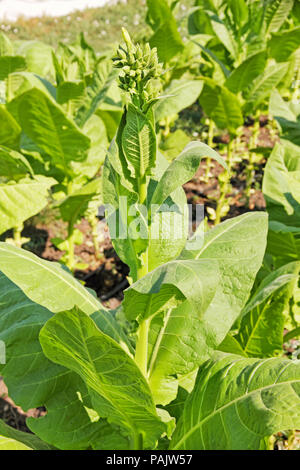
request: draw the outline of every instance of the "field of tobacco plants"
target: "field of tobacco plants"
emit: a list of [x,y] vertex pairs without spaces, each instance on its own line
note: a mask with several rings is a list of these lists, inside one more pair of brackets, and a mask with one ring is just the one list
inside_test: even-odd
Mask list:
[[105,48],[94,48],[80,29],[76,41],[61,41],[56,47],[36,39],[20,40],[0,31],[0,450],[300,450],[300,0],[146,0],[139,30],[120,28],[120,43],[106,37]]

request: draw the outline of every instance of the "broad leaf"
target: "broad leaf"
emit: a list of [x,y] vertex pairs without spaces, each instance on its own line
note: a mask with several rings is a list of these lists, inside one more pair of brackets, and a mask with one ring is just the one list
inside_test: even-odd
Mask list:
[[165,97],[162,97],[158,102],[155,107],[155,116],[157,121],[164,119],[177,113],[193,104],[198,98],[203,86],[203,82],[198,80],[185,80],[173,80],[170,85],[164,91]]
[[243,123],[243,118],[241,109],[241,105],[237,97],[226,88],[219,85],[211,79],[206,79],[200,98],[200,103],[208,117],[214,120],[217,126],[221,129],[228,129],[229,132],[234,135],[238,127],[240,127]]
[[109,311],[105,309],[99,301],[79,282],[59,264],[54,263],[44,260],[25,250],[20,249],[5,243],[0,243],[0,270],[13,282],[34,302],[46,308],[54,313],[70,309],[76,305],[88,315],[94,314],[93,317],[102,331],[110,336],[125,346],[126,342],[125,336],[113,317]]
[[276,144],[268,160],[265,170],[263,185],[263,192],[266,200],[268,212],[271,220],[290,226],[299,227],[300,213],[300,148],[297,146],[287,141],[282,141],[281,144]]
[[0,146],[0,177],[4,177],[13,180],[13,179],[17,181],[19,178],[24,177],[29,174],[33,175],[32,169],[30,165],[24,156],[18,152],[2,146]]
[[[125,292],[125,298],[123,303],[123,307],[126,315],[129,320],[137,320],[140,322],[151,317],[159,312],[178,305],[183,301],[188,300],[190,304],[190,308],[201,314],[208,306],[214,295],[218,277],[217,263],[207,263],[203,260],[175,260],[155,269],[129,287]],[[202,295],[205,291],[205,297]]]
[[66,197],[63,201],[58,204],[62,219],[70,223],[73,225],[77,222],[84,216],[88,209],[91,204],[98,201],[98,206],[102,205],[101,204],[101,187],[102,183],[101,178],[97,178],[88,183],[73,193]]
[[51,450],[53,448],[46,443],[40,440],[37,436],[17,430],[12,427],[7,425],[0,419],[0,450]]
[[96,115],[92,115],[87,121],[83,127],[83,132],[89,139],[90,137],[91,145],[87,157],[83,162],[71,162],[72,168],[77,175],[85,175],[89,178],[94,178],[104,161],[109,143],[107,135],[105,126],[103,121],[100,117]]
[[204,143],[195,141],[189,143],[182,152],[166,169],[156,187],[151,200],[151,204],[156,204],[159,206],[178,188],[190,180],[198,170],[202,157],[209,157],[214,159],[224,167],[226,168],[226,164],[220,155]]
[[59,313],[46,323],[40,334],[40,339],[44,353],[52,361],[72,370],[81,376],[82,380],[86,383],[91,400],[93,409],[101,416],[107,418],[109,422],[120,426],[135,441],[140,433],[144,436],[145,448],[154,446],[156,441],[164,431],[164,426],[157,416],[150,390],[146,381],[133,359],[126,354],[116,342],[101,332],[92,320],[78,309]]
[[266,52],[262,51],[255,54],[250,57],[240,64],[229,76],[226,80],[225,85],[231,92],[236,93],[242,91],[249,86],[252,81],[263,72],[266,64]]
[[296,27],[296,28],[278,33],[274,34],[271,39],[268,43],[269,53],[270,57],[274,57],[277,62],[284,62],[288,61],[289,57],[300,47],[299,37],[300,33],[300,26]]
[[182,450],[258,450],[261,444],[261,440],[283,429],[297,429],[300,425],[300,361],[292,361],[281,358],[256,359],[218,353],[214,359],[204,364],[199,371],[195,387],[185,403],[184,410],[171,441],[171,448]]
[[170,17],[172,18],[167,18],[165,22],[157,29],[152,37],[151,37],[149,42],[151,47],[152,48],[156,47],[157,49],[158,57],[161,62],[168,63],[173,57],[182,52],[184,48],[184,44],[178,30],[176,21],[174,17]]
[[20,56],[0,56],[0,81],[5,79],[12,73],[26,69],[26,62],[24,58]]
[[0,105],[0,119],[1,123],[0,130],[0,144],[13,149],[18,149],[20,144],[21,129],[20,127],[13,117],[8,111],[4,105]]
[[282,354],[283,332],[286,317],[289,310],[289,301],[292,296],[294,287],[298,280],[300,264],[298,261],[294,263],[290,263],[275,271],[266,277],[245,308],[243,312],[243,316],[240,328],[236,338],[243,350],[245,356],[252,357],[270,357]]
[[81,100],[79,109],[76,115],[75,121],[81,128],[96,111],[104,100],[111,86],[117,75],[115,70],[112,70],[110,62],[105,61],[99,64],[98,69],[99,70],[94,73],[92,81],[89,85],[85,90],[85,93]]
[[26,41],[22,42],[17,51],[17,53],[25,58],[27,67],[25,68],[30,72],[40,75],[44,77],[48,76],[49,74],[54,75],[53,65],[52,60],[52,56],[53,48],[47,44],[39,41],[31,40],[33,41]]
[[276,87],[287,72],[288,64],[284,63],[279,64],[272,64],[267,66],[262,74],[257,77],[251,85],[247,92],[246,97],[245,112],[253,112],[270,94],[272,90]]
[[[114,338],[127,350],[126,339],[111,313],[105,310],[93,295],[59,265],[42,260],[30,253],[4,243],[0,244],[0,270],[7,275],[0,273],[0,339],[6,343],[7,364],[0,368],[12,399],[25,410],[44,405],[47,409],[47,413],[44,417],[36,419],[30,418],[27,423],[31,430],[45,441],[62,449],[85,449],[93,446],[100,449],[104,429],[111,437],[117,432],[105,422],[96,419],[88,413],[91,405],[87,390],[79,376],[49,361],[42,352],[38,336],[41,328],[58,310],[71,308],[76,304],[94,319],[100,330]],[[123,448],[125,448],[124,440],[120,438]]]
[[278,31],[284,23],[288,17],[293,7],[294,1],[292,0],[273,0],[268,3],[265,14],[266,34]]
[[268,238],[267,245],[267,252],[273,256],[276,261],[276,265],[282,265],[296,260],[300,260],[300,227],[294,227],[282,224],[278,222],[271,221],[269,224]]
[[8,37],[2,32],[0,32],[0,56],[13,56],[14,52],[14,48],[12,43]]
[[202,248],[195,250],[186,250],[181,254],[181,259],[203,259],[217,262],[219,269],[220,279],[215,296],[205,313],[203,319],[207,329],[206,340],[209,347],[215,347],[221,343],[233,324],[240,314],[249,296],[256,274],[261,266],[266,247],[267,227],[267,217],[266,213],[252,212],[226,221],[222,223],[205,233],[204,242]]
[[0,233],[7,231],[9,229],[21,226],[24,221],[38,213],[46,206],[49,200],[49,190],[56,182],[54,179],[41,176],[36,176],[34,179],[24,178],[16,182],[12,181],[8,183],[4,183],[0,184]]
[[123,151],[127,161],[132,177],[139,178],[151,174],[151,169],[155,166],[156,152],[156,136],[152,124],[146,115],[144,114],[137,108],[130,103],[126,117],[126,123],[122,135],[122,143]]
[[32,89],[17,98],[19,104],[18,109],[19,120],[24,131],[43,152],[50,156],[54,164],[68,171],[70,161],[83,161],[86,157],[86,153],[90,146],[90,139],[81,132],[64,114],[61,108],[45,94],[37,89]]

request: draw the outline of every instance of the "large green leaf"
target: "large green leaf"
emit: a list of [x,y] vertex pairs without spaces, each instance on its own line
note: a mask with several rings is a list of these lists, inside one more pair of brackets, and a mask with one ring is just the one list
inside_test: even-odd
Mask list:
[[[36,88],[53,98],[56,99],[56,88],[49,81],[44,78],[40,76],[27,71],[23,71],[19,72],[16,72],[10,75],[10,85],[12,94],[14,98],[16,98],[32,88]],[[11,113],[18,117],[18,100],[13,100],[8,105]]]
[[157,121],[164,119],[177,113],[193,104],[198,98],[203,86],[203,82],[198,80],[188,80],[183,79],[179,80],[173,80],[170,85],[164,91],[165,97],[162,97],[158,102],[155,107],[155,116]]
[[161,62],[168,63],[173,57],[182,52],[184,48],[184,44],[178,30],[176,21],[174,17],[170,17],[165,19],[166,20],[155,32],[149,41],[151,48],[157,47],[158,58]]
[[164,431],[164,426],[158,417],[148,384],[133,359],[113,340],[101,332],[90,318],[76,308],[72,310],[59,313],[49,320],[41,330],[40,339],[44,353],[52,361],[70,369],[79,374],[87,386],[93,408],[101,416],[107,418],[109,422],[119,426],[136,441],[140,440],[138,436],[143,435],[145,447],[153,447],[156,441]]
[[180,187],[187,182],[194,176],[198,169],[202,158],[207,157],[213,158],[225,168],[226,168],[226,164],[222,157],[207,145],[201,142],[194,141],[189,143],[181,153],[166,169],[162,175],[156,187],[151,200],[151,204],[155,204],[159,206],[179,187]]
[[4,177],[13,180],[17,180],[22,177],[24,177],[29,174],[33,174],[32,168],[24,156],[18,152],[2,146],[0,146],[0,177]]
[[217,126],[221,129],[228,129],[229,132],[234,135],[238,127],[240,127],[243,123],[243,118],[241,109],[241,105],[236,95],[235,95],[226,88],[218,85],[216,82],[211,79],[205,79],[205,84],[202,92],[200,96],[200,103],[208,117],[214,120]]
[[171,302],[172,307],[176,306],[187,299],[190,304],[190,308],[200,313],[206,310],[215,293],[216,284],[218,280],[217,262],[208,263],[204,260],[175,260],[157,268],[129,287],[125,292],[125,298],[123,304],[124,311],[128,319],[142,321],[151,317],[157,313],[169,307]]
[[299,36],[300,34],[300,26],[296,27],[296,28],[278,33],[274,34],[268,43],[269,53],[270,57],[274,57],[277,62],[287,62],[291,54],[297,50],[300,46]]
[[93,317],[103,332],[125,346],[126,342],[126,338],[121,329],[116,322],[114,316],[106,309],[102,305],[89,291],[59,264],[49,262],[40,258],[29,252],[15,247],[6,243],[0,242],[0,270],[13,282],[34,302],[46,308],[54,313],[70,309],[76,305],[88,315],[94,314]]
[[179,421],[171,442],[171,448],[182,450],[257,450],[261,448],[261,440],[281,430],[300,428],[300,366],[299,361],[292,361],[281,358],[271,358],[265,359],[243,358],[233,355],[220,354],[216,354],[214,359],[204,364],[199,371],[195,387],[186,401],[183,413]]
[[0,450],[51,450],[53,448],[46,443],[40,440],[37,436],[17,430],[6,424],[0,419]]
[[0,129],[0,144],[10,148],[17,149],[19,148],[20,142],[21,129],[20,127],[13,117],[8,111],[4,105],[0,105],[0,120],[1,124]]
[[227,220],[205,233],[204,242],[202,248],[195,250],[186,250],[181,254],[181,259],[207,259],[218,263],[220,279],[215,296],[204,314],[203,319],[207,329],[207,342],[209,347],[215,347],[221,343],[233,324],[240,314],[249,296],[257,272],[261,266],[266,247],[267,227],[267,217],[266,213],[252,212]]
[[75,121],[81,128],[88,120],[96,111],[104,100],[113,82],[116,78],[117,74],[116,70],[112,70],[111,61],[104,61],[99,64],[98,69],[93,76],[92,82],[85,88],[85,93],[80,102],[80,106],[76,115]]
[[26,69],[26,62],[24,58],[20,56],[3,56],[1,57],[0,58],[0,81],[5,79],[12,73]]
[[298,279],[300,265],[299,261],[285,265],[267,276],[264,280],[250,300],[244,310],[241,325],[237,336],[236,337],[242,348],[245,356],[252,357],[270,357],[282,354],[283,334],[285,319],[289,310],[289,301],[293,293],[294,286]]
[[24,178],[16,182],[12,181],[8,183],[4,183],[0,184],[0,233],[7,231],[9,229],[21,226],[24,221],[41,211],[47,204],[49,200],[49,190],[56,182],[53,178],[49,178],[41,176],[36,176],[34,179]]
[[294,4],[294,0],[273,0],[268,3],[265,14],[266,34],[278,31],[284,23],[288,17],[292,9]]
[[[10,395],[15,402],[25,410],[35,407],[44,406],[48,409],[44,417],[36,419],[30,418],[27,423],[31,430],[45,441],[62,449],[85,449],[90,447],[101,448],[104,432],[113,437],[117,431],[109,427],[108,423],[101,421],[90,415],[91,404],[86,387],[78,375],[50,362],[43,354],[39,341],[39,332],[45,322],[62,309],[70,309],[77,305],[92,317],[103,333],[111,336],[127,350],[126,339],[111,313],[105,310],[94,296],[90,293],[64,269],[60,265],[42,260],[30,253],[1,242],[0,249],[0,329],[0,339],[5,342],[7,363],[1,367],[1,373],[4,377]],[[124,449],[124,440],[120,437]]]
[[266,200],[268,212],[271,220],[290,226],[300,227],[300,147],[297,146],[287,141],[281,141],[281,144],[276,144],[268,160],[265,170],[263,184],[263,192]]
[[5,35],[1,30],[0,35],[0,56],[13,56],[14,52],[14,48],[12,43],[8,37],[9,36]]
[[232,30],[228,28],[225,22],[215,14],[209,14],[211,25],[216,35],[219,40],[225,47],[235,60],[238,56],[238,44],[234,37]]
[[248,8],[246,0],[230,0],[227,2],[230,8],[230,10],[234,23],[238,25],[240,27],[247,22],[248,18]]
[[104,161],[109,143],[108,139],[105,125],[103,121],[100,117],[96,115],[92,115],[88,120],[83,127],[83,132],[86,136],[90,138],[91,146],[88,152],[87,158],[82,162],[71,162],[72,167],[76,175],[85,175],[89,178],[94,178]]
[[146,21],[151,27],[155,31],[159,26],[163,24],[166,19],[166,17],[170,18],[172,16],[172,12],[170,8],[167,0],[147,0],[147,14]]
[[89,205],[97,201],[99,207],[101,204],[101,190],[102,182],[101,178],[97,178],[88,183],[73,193],[68,196],[61,202],[58,205],[63,220],[69,222],[73,225],[83,217],[87,211],[89,207]]
[[1,273],[0,278],[0,296],[1,300],[0,317],[0,339],[6,343],[6,365],[1,366],[1,374],[4,378],[10,395],[14,402],[25,410],[36,407],[43,406],[47,407],[47,413],[44,417],[36,419],[31,418],[27,420],[27,424],[32,431],[45,441],[62,449],[82,449],[90,447],[101,431],[97,422],[93,422],[90,418],[86,408],[90,406],[86,388],[79,377],[63,368],[50,362],[43,354],[39,341],[39,331],[48,319],[52,317],[52,312],[38,304],[33,302],[24,294],[20,288]]
[[229,76],[226,80],[225,84],[228,89],[233,93],[237,93],[243,90],[248,87],[251,82],[264,71],[266,63],[267,56],[265,51],[261,51],[249,57],[236,68],[234,70]]
[[267,252],[273,256],[276,260],[276,264],[282,265],[296,260],[300,260],[300,227],[296,227],[285,225],[275,221],[271,221],[269,224],[268,238],[267,245]]
[[18,49],[17,53],[24,57],[25,57],[27,68],[28,71],[45,77],[50,74],[54,75],[54,72],[52,60],[52,56],[53,48],[47,44],[39,41],[31,40],[33,41],[25,41],[21,43]]
[[57,165],[68,171],[70,161],[83,161],[86,157],[86,153],[90,146],[90,139],[81,132],[65,115],[61,108],[50,98],[40,90],[36,89],[32,89],[17,98],[18,102],[18,114],[20,123],[24,131],[41,150],[51,157],[53,164]]
[[300,145],[300,104],[294,101],[285,101],[277,90],[274,90],[271,94],[270,98],[269,109],[270,114],[275,118],[279,126],[280,130],[281,137],[290,141],[297,145]]
[[126,117],[126,123],[122,135],[122,145],[124,154],[128,163],[129,168],[133,177],[138,178],[151,174],[151,169],[155,166],[156,152],[156,136],[152,124],[146,115],[144,114],[137,108],[130,103]]
[[263,73],[258,76],[250,86],[249,91],[247,91],[246,97],[245,112],[252,112],[269,96],[272,91],[279,83],[286,73],[289,64],[285,63],[280,64],[271,64],[266,67]]

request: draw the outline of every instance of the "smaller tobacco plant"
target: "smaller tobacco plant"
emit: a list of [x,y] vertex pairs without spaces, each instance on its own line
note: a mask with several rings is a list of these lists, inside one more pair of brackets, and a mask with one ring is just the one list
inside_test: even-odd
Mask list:
[[[153,105],[159,98],[159,77],[161,69],[154,50],[133,44],[127,32],[123,30],[124,44],[119,48],[114,62],[120,70],[120,86],[128,95],[118,132],[109,149],[103,169],[103,196],[107,205],[107,218],[114,245],[120,258],[129,265],[132,283],[125,293],[123,304],[115,312],[106,310],[93,295],[60,266],[38,258],[30,253],[4,243],[0,243],[0,339],[6,343],[7,362],[0,369],[12,399],[24,409],[45,405],[48,414],[41,418],[27,418],[27,425],[35,435],[21,433],[0,422],[1,445],[35,449],[55,448],[60,449],[264,449],[269,447],[269,437],[278,430],[300,426],[300,362],[271,356],[281,350],[277,343],[270,351],[263,350],[258,341],[248,345],[247,336],[253,337],[253,317],[260,311],[270,311],[271,294],[281,288],[271,277],[267,282],[273,289],[260,285],[251,304],[243,310],[250,293],[265,252],[267,232],[267,214],[253,212],[227,221],[203,234],[200,227],[192,238],[188,238],[186,196],[181,186],[193,176],[203,157],[210,156],[225,165],[217,153],[201,142],[192,142],[170,165],[157,150]],[[283,289],[295,279],[294,266],[286,272],[279,272]],[[277,308],[281,310],[286,301],[279,295],[276,299]]]
[[[81,244],[83,235],[74,225],[85,215],[91,226],[96,255],[100,256],[97,235],[97,217],[98,207],[101,203],[101,180],[97,176],[103,162],[108,145],[108,134],[115,132],[120,114],[120,110],[114,100],[110,99],[112,111],[107,111],[104,103],[116,77],[116,71],[112,69],[111,61],[104,56],[98,58],[81,34],[75,43],[68,46],[61,44],[56,53],[50,49],[47,53],[49,73],[45,76],[37,74],[36,65],[46,46],[40,44],[38,49],[31,50],[30,56],[25,42],[22,51],[26,57],[13,55],[14,45],[1,33],[0,44],[1,79],[5,86],[4,103],[0,105],[0,115],[3,121],[0,132],[1,160],[0,176],[2,200],[7,199],[1,210],[0,233],[14,227],[14,242],[21,246],[22,242],[21,235],[23,221],[41,211],[50,201],[48,190],[52,185],[52,202],[58,210],[61,218],[67,225],[67,239],[56,238],[51,241],[66,254],[60,259],[72,270],[80,266],[76,261],[74,250],[75,244]],[[19,181],[21,166],[24,175],[29,175],[26,181]],[[55,85],[48,80],[55,74]]]

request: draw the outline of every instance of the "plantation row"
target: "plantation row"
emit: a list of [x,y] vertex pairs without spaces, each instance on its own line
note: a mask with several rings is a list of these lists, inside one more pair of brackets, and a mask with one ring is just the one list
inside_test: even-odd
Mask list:
[[[299,122],[300,2],[296,0],[257,1],[253,0],[197,0],[194,7],[178,20],[180,1],[147,0],[147,34],[134,42],[124,28],[122,44],[104,53],[93,50],[82,33],[74,44],[60,44],[57,50],[38,42],[12,42],[0,32],[0,234],[5,241],[0,242],[0,340],[5,346],[6,357],[0,367],[10,398],[25,411],[44,406],[47,413],[41,418],[26,418],[30,434],[15,429],[0,420],[0,449],[159,449],[164,450],[273,449],[278,431],[288,436],[290,449],[296,446],[296,430],[300,428],[300,364],[296,352],[288,357],[283,346],[300,337],[300,126]],[[93,292],[73,277],[75,271],[84,268],[75,254],[75,246],[84,243],[78,225],[83,218],[89,222],[96,257],[101,258],[98,236],[98,210],[103,204],[114,250],[130,270],[122,304],[112,311],[104,307]],[[48,261],[22,248],[24,224],[47,208],[55,212],[67,227],[67,237],[51,239],[56,248],[64,253],[59,264]],[[183,186],[200,174],[205,183],[218,179],[218,193],[192,236],[188,227],[187,198]],[[230,218],[231,198],[241,168],[245,214]],[[198,110],[200,135],[197,141],[181,124],[195,106]],[[263,192],[267,210],[251,211],[251,197],[257,189]],[[259,145],[262,120],[268,114],[267,132],[275,147]],[[257,188],[257,175],[263,167],[262,187]]]

